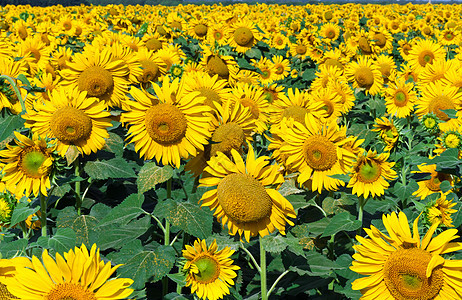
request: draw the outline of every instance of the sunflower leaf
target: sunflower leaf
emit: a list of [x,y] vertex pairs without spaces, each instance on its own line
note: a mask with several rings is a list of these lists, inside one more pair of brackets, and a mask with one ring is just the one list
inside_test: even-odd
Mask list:
[[267,235],[261,239],[261,241],[265,250],[271,253],[280,253],[286,249],[288,245],[287,244],[286,239],[280,235],[273,236],[269,235]]
[[361,227],[362,223],[361,221],[355,219],[350,213],[346,212],[343,212],[338,214],[331,218],[329,224],[326,226],[322,236],[323,237],[329,236],[337,233],[341,231],[352,231],[357,229]]
[[95,241],[95,237],[94,237],[97,232],[97,226],[99,222],[94,216],[88,215],[81,215],[79,216],[76,212],[74,207],[66,207],[58,215],[56,223],[58,228],[71,228],[76,234],[76,244],[79,245],[83,243],[86,245],[91,247],[91,244]]
[[[11,137],[9,140],[13,139],[13,133],[15,129],[22,128],[24,127],[25,119],[22,118],[18,115],[11,115],[4,118],[0,118],[0,128],[2,129],[0,132],[0,142],[2,142],[6,140]],[[2,145],[2,149],[4,146],[6,145]]]
[[154,210],[153,214],[159,217],[165,218],[170,221],[172,225],[196,237],[203,239],[207,238],[212,232],[212,228],[213,218],[212,214],[208,208],[201,208],[198,204],[186,201],[168,199],[158,203]]
[[12,257],[19,256],[24,253],[26,248],[28,244],[28,240],[26,239],[19,239],[17,240],[5,242],[4,241],[0,242],[0,258],[6,259]]
[[86,163],[84,169],[87,174],[94,179],[99,179],[103,180],[111,178],[132,178],[136,177],[136,175],[132,168],[126,160],[119,157],[108,160],[100,161],[90,161]]
[[131,278],[135,281],[131,287],[135,289],[143,289],[147,281],[155,282],[161,279],[171,271],[175,261],[175,250],[170,246],[157,245],[153,249],[147,250],[141,245],[141,240],[135,239],[125,244],[119,252],[114,254],[109,257],[112,262],[124,264],[118,270],[118,276],[121,277]]
[[112,132],[109,132],[109,138],[106,139],[106,142],[102,150],[106,150],[113,153],[118,157],[122,157],[124,148],[124,142],[122,138],[117,134]]
[[157,166],[155,162],[149,162],[142,166],[140,171],[138,175],[137,184],[138,189],[141,194],[155,187],[156,184],[164,182],[171,178],[173,175],[173,168],[169,165],[162,167]]
[[26,220],[29,216],[35,213],[39,210],[40,207],[38,206],[31,208],[28,203],[20,202],[21,203],[17,204],[13,211],[13,213],[11,218],[10,225],[13,226],[17,224],[22,221]]
[[111,248],[116,249],[120,249],[123,245],[132,240],[142,235],[149,229],[150,225],[150,216],[146,216],[138,220],[134,220],[125,225],[113,223],[109,225],[105,224],[102,226],[98,226],[97,231],[99,234],[98,238],[97,243],[101,250],[105,250]]
[[52,254],[58,253],[62,254],[75,246],[76,246],[76,233],[70,228],[58,228],[56,232],[53,236],[43,236],[39,237],[37,241],[38,245],[45,249],[52,250]]
[[100,222],[99,226],[102,226],[117,223],[115,224],[121,225],[125,225],[133,219],[137,218],[141,214],[144,212],[141,207],[144,201],[144,196],[141,194],[131,194],[120,204],[111,210]]

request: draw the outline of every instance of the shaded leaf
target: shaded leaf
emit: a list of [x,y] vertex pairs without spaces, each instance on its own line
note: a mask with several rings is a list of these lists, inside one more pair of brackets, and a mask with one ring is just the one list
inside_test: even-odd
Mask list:
[[25,250],[28,244],[28,240],[26,239],[19,239],[14,241],[6,242],[0,242],[0,248],[1,258],[6,259],[6,258],[10,258],[16,256],[20,256]]
[[332,235],[338,233],[336,232],[345,231],[352,231],[357,229],[361,227],[362,223],[361,221],[354,219],[356,218],[349,213],[347,212],[343,212],[339,214],[338,214],[331,218],[329,223],[326,227],[322,235],[323,237]]
[[106,139],[106,142],[103,148],[103,150],[105,150],[113,153],[120,158],[123,154],[124,146],[124,142],[122,138],[117,134],[112,132],[109,132],[109,138]]
[[58,214],[57,221],[57,228],[71,228],[75,232],[76,236],[76,244],[79,245],[83,243],[87,246],[91,246],[92,242],[94,242],[91,236],[96,232],[96,228],[99,222],[94,216],[88,215],[83,215],[79,216],[75,211],[74,207],[66,207]]
[[21,116],[17,115],[11,115],[4,118],[0,118],[0,142],[2,142],[5,140],[11,140],[14,138],[13,133],[15,129],[22,128],[24,127],[25,119],[21,118]]
[[347,198],[343,198],[335,199],[331,197],[326,197],[323,201],[322,203],[322,207],[325,212],[330,215],[331,214],[340,213],[346,211],[343,207],[354,204],[353,200]]
[[148,280],[155,282],[161,279],[171,271],[175,261],[175,250],[170,246],[158,246],[151,250],[146,250],[141,246],[141,241],[136,239],[124,245],[120,251],[111,256],[111,260],[117,263],[125,264],[119,268],[117,273],[119,277],[133,278],[134,282],[131,287],[135,289],[142,289]]
[[13,212],[10,223],[12,227],[13,226],[20,222],[25,220],[31,215],[37,212],[40,208],[39,206],[38,206],[31,208],[29,203],[21,202],[17,204],[13,211]]
[[100,226],[96,229],[101,233],[98,237],[97,243],[101,250],[105,250],[111,248],[116,249],[120,249],[123,245],[132,240],[140,236],[145,233],[148,229],[150,225],[150,216],[146,216],[140,219],[132,221],[126,225],[118,224],[117,226],[114,224],[110,225]]
[[280,235],[273,236],[269,235],[267,235],[260,240],[263,244],[264,249],[268,252],[273,253],[280,253],[286,249],[288,245],[287,244],[286,239]]
[[76,235],[74,231],[70,228],[58,228],[56,232],[53,236],[45,236],[47,237],[42,236],[38,238],[37,243],[43,248],[51,250],[55,253],[56,252],[62,254],[65,252],[67,252],[75,246],[76,246]]
[[164,182],[171,178],[173,175],[173,168],[169,165],[162,167],[157,166],[155,162],[149,162],[143,165],[138,175],[137,184],[139,193],[143,193],[155,187],[156,184]]
[[117,157],[109,160],[99,161],[91,161],[87,162],[84,168],[85,172],[91,177],[95,179],[102,179],[102,180],[110,178],[133,178],[137,176],[127,161],[119,157]]
[[141,207],[144,201],[144,196],[141,194],[131,194],[120,204],[111,210],[100,222],[99,226],[109,225],[115,223],[119,225],[124,225],[133,219],[137,218],[141,214],[145,211]]

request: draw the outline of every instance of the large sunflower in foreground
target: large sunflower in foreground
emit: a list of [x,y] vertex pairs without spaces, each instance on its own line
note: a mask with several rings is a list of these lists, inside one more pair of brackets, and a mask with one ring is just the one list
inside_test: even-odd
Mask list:
[[286,163],[291,169],[300,171],[297,181],[302,184],[310,180],[311,190],[321,193],[323,189],[330,191],[335,190],[340,186],[344,185],[343,181],[329,176],[340,174],[346,174],[356,155],[349,150],[341,148],[343,145],[349,142],[350,138],[346,138],[346,127],[339,128],[335,122],[327,123],[322,124],[311,115],[306,115],[304,124],[298,122],[294,122],[293,126],[287,126],[282,136],[286,143],[281,148],[281,154],[287,157]]
[[80,91],[87,91],[89,97],[96,97],[110,106],[116,106],[120,107],[122,101],[126,96],[129,84],[128,77],[130,71],[127,64],[121,59],[114,60],[110,48],[95,49],[89,48],[88,50],[74,55],[73,62],[67,62],[67,68],[61,71],[60,74],[63,78],[62,85],[68,87],[73,87],[77,86]]
[[222,299],[224,295],[229,294],[229,286],[234,284],[233,278],[237,276],[236,271],[241,268],[233,264],[233,260],[228,258],[235,252],[228,247],[218,251],[218,247],[215,239],[207,248],[206,240],[196,240],[193,247],[188,245],[185,246],[186,250],[182,250],[183,257],[187,260],[183,267],[183,271],[187,272],[186,282],[186,286],[191,286],[191,292],[196,294],[201,299],[206,299],[211,300]]
[[0,151],[0,162],[7,163],[3,169],[4,175],[1,181],[4,181],[7,189],[17,194],[28,196],[32,193],[37,196],[41,193],[46,196],[47,194],[47,188],[51,188],[50,181],[50,174],[52,170],[52,165],[54,160],[52,153],[56,148],[56,146],[48,146],[46,141],[42,139],[36,134],[31,139],[17,132],[14,132],[16,139],[16,146],[7,145],[7,149]]
[[80,153],[88,155],[102,149],[105,144],[105,139],[109,137],[107,127],[111,127],[110,118],[110,113],[106,111],[106,105],[94,97],[87,98],[87,92],[80,92],[77,88],[68,91],[61,87],[48,93],[49,100],[43,99],[43,103],[37,102],[33,110],[29,109],[27,114],[23,116],[26,120],[25,126],[32,129],[33,133],[38,133],[39,135],[57,139],[57,149],[61,156],[65,156],[70,146],[76,146]]
[[223,225],[227,225],[230,235],[244,235],[246,241],[250,241],[250,237],[258,235],[265,236],[277,230],[284,235],[286,224],[295,224],[288,218],[296,218],[292,204],[271,186],[277,186],[283,183],[284,179],[277,164],[269,165],[269,157],[263,156],[256,158],[253,148],[250,144],[245,164],[237,151],[232,148],[231,153],[234,162],[220,151],[216,157],[212,157],[204,170],[212,176],[200,179],[201,186],[217,187],[203,194],[201,206],[208,206],[211,210],[215,210],[214,214]]
[[16,299],[20,299],[13,295],[8,291],[7,287],[3,282],[5,279],[10,278],[16,274],[16,270],[23,267],[27,267],[31,268],[32,264],[28,258],[24,257],[16,257],[9,259],[0,259],[0,299],[5,300]]
[[112,300],[125,299],[134,291],[128,287],[133,283],[133,279],[121,278],[116,278],[110,279],[111,275],[122,265],[111,266],[111,262],[104,262],[100,257],[99,250],[94,243],[90,251],[83,245],[64,254],[64,259],[58,252],[56,255],[56,261],[51,257],[45,249],[42,255],[42,263],[37,257],[33,256],[31,260],[33,265],[28,268],[25,267],[17,269],[14,277],[8,278],[4,281],[8,288],[9,292],[20,299],[37,300],[47,299],[104,300]]
[[418,217],[413,223],[413,229],[411,233],[406,215],[401,211],[398,216],[394,212],[389,215],[382,215],[383,224],[389,233],[389,237],[373,226],[364,229],[369,238],[358,236],[356,238],[360,244],[353,246],[356,252],[353,256],[354,260],[350,269],[353,271],[366,276],[355,280],[352,284],[353,290],[360,290],[363,295],[360,299],[409,299],[432,300],[462,299],[462,261],[444,259],[442,255],[462,249],[462,243],[451,241],[458,238],[457,229],[448,229],[432,239],[434,233],[439,224],[433,224],[421,240],[418,230]]
[[142,91],[132,86],[130,93],[136,101],[127,101],[126,105],[131,109],[121,115],[121,122],[129,126],[128,134],[131,142],[135,143],[135,150],[146,159],[155,159],[165,165],[169,164],[178,167],[182,158],[187,158],[191,155],[195,156],[198,150],[203,150],[210,136],[210,107],[204,104],[205,97],[201,97],[198,92],[184,93],[177,78],[170,83],[168,77],[164,77],[162,87],[156,84],[152,84],[159,102],[152,100]]
[[352,187],[352,193],[367,198],[369,194],[373,197],[383,195],[386,188],[388,188],[389,184],[387,180],[391,180],[396,178],[396,172],[391,169],[395,163],[385,161],[389,158],[389,153],[378,154],[374,151],[369,150],[366,155],[360,155],[357,160],[353,168],[352,176],[348,184],[348,187]]

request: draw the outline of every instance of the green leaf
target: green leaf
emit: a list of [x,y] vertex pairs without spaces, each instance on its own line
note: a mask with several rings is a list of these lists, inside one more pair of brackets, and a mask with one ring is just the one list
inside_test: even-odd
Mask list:
[[393,188],[395,196],[396,195],[400,199],[407,199],[411,197],[412,193],[418,189],[418,185],[415,181],[411,180],[408,185],[404,185],[400,182],[399,181],[395,183]]
[[110,178],[133,178],[137,176],[127,161],[122,158],[118,157],[109,160],[99,161],[91,161],[87,162],[84,168],[85,172],[91,177],[95,179],[100,179],[102,180]]
[[362,223],[361,221],[354,219],[356,218],[349,213],[347,212],[343,212],[339,214],[338,214],[331,218],[329,223],[326,227],[322,235],[322,237],[324,237],[332,235],[337,233],[341,231],[353,231],[361,227]]
[[344,197],[337,199],[335,199],[331,197],[325,197],[322,203],[322,207],[325,212],[330,215],[332,214],[344,212],[345,210],[345,206],[351,205],[355,203],[352,199],[347,199],[349,198]]
[[348,183],[350,181],[351,177],[345,174],[336,174],[334,175],[330,175],[329,177],[340,180],[346,183]]
[[30,88],[31,86],[31,85],[29,81],[25,75],[23,74],[19,74],[17,77],[17,79],[23,83],[26,87]]
[[99,222],[94,216],[88,215],[83,215],[79,216],[75,211],[74,207],[66,207],[58,214],[57,221],[57,228],[71,228],[75,232],[76,236],[76,244],[79,245],[83,243],[87,246],[91,246],[94,241],[93,235],[97,232],[97,226]]
[[13,211],[13,212],[10,223],[12,227],[22,221],[26,220],[29,216],[37,212],[40,208],[39,206],[38,206],[31,208],[29,203],[21,202],[17,204]]
[[316,77],[315,73],[315,69],[313,68],[308,68],[304,70],[302,74],[302,78],[307,81],[311,81],[315,79]]
[[457,119],[457,111],[454,109],[441,109],[440,111],[444,112],[447,116],[448,117],[452,119]]
[[21,118],[21,116],[17,115],[11,115],[0,119],[0,128],[3,130],[0,130],[0,142],[6,141],[7,142],[5,143],[10,142],[5,140],[11,140],[14,138],[13,133],[15,129],[22,128],[24,127],[25,119]]
[[176,283],[181,287],[184,287],[186,284],[186,274],[181,272],[177,273],[171,274],[167,274],[167,275],[170,279]]
[[76,246],[76,235],[74,231],[70,228],[58,228],[56,232],[52,237],[48,236],[44,237],[44,236],[39,237],[37,241],[38,245],[45,249],[54,250],[53,252],[62,254],[65,252],[67,252],[75,246]]
[[278,235],[274,236],[268,235],[261,239],[261,241],[265,250],[271,253],[280,253],[286,249],[288,245],[285,239],[285,238],[280,235]]
[[173,175],[173,168],[169,165],[162,167],[157,166],[155,162],[149,162],[143,165],[138,175],[137,184],[139,193],[143,193],[155,187],[156,184],[164,182],[171,178]]
[[449,169],[454,168],[460,165],[461,161],[458,157],[459,150],[455,148],[450,148],[443,152],[439,155],[434,158],[433,157],[432,163],[435,163],[437,166],[437,171],[441,171],[441,169]]
[[135,281],[131,287],[135,289],[142,289],[147,281],[155,282],[161,279],[171,271],[175,261],[175,250],[170,246],[158,246],[151,250],[145,250],[142,246],[140,240],[136,239],[124,245],[119,252],[111,256],[112,262],[124,264],[118,270],[118,276],[132,279]]
[[105,150],[113,153],[118,157],[122,157],[124,149],[124,142],[122,138],[118,135],[112,132],[109,132],[109,138],[106,139],[106,142],[103,148],[103,150]]
[[14,241],[6,242],[0,242],[0,248],[1,258],[5,259],[17,256],[20,256],[25,250],[28,244],[28,240],[26,239],[19,239]]
[[335,262],[330,260],[323,255],[319,253],[311,251],[306,256],[307,260],[310,270],[309,274],[312,276],[325,276],[330,274],[333,270],[338,269],[342,269],[343,267],[339,265]]
[[251,48],[245,52],[245,55],[250,58],[260,59],[262,55],[262,53],[259,49],[255,48]]
[[150,225],[150,216],[146,216],[138,220],[134,220],[129,223],[125,225],[121,226],[121,224],[115,225],[116,224],[101,226],[100,225],[97,229],[99,233],[97,243],[101,250],[105,250],[111,248],[116,249],[120,249],[123,245],[132,240],[142,235],[149,229]]
[[209,245],[215,240],[217,244],[219,249],[221,249],[227,247],[235,251],[239,249],[240,244],[238,241],[234,241],[229,235],[219,235],[217,232],[206,238],[206,244]]
[[157,204],[153,213],[155,215],[159,217],[166,218],[170,221],[172,225],[177,227],[192,235],[202,239],[207,238],[212,232],[213,214],[208,208],[202,208],[197,204],[189,202],[169,199],[168,199]]
[[124,225],[133,219],[137,218],[141,214],[145,211],[141,207],[144,201],[144,196],[141,194],[131,194],[120,204],[111,210],[100,222],[99,226],[103,226],[115,223],[119,225]]
[[298,189],[295,184],[295,178],[290,178],[286,180],[285,180],[278,190],[278,191],[281,195],[285,197],[289,195],[296,194],[304,192],[304,190],[302,189]]

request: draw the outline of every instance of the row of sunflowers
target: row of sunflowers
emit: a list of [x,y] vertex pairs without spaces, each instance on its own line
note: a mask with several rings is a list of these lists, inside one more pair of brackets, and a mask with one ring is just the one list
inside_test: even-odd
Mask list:
[[279,5],[212,5],[146,6],[86,6],[62,7],[0,6],[0,299],[198,299],[462,299],[462,246],[458,234],[462,219],[459,209],[462,168],[462,29],[460,5]]

